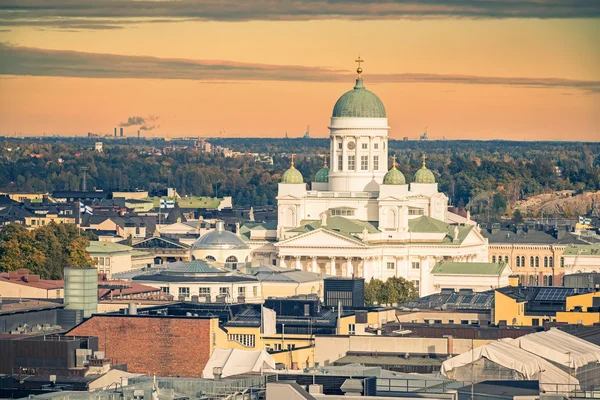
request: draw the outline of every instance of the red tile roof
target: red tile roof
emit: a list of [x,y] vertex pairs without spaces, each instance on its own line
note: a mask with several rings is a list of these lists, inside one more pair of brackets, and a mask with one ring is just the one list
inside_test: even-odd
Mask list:
[[0,275],[0,282],[8,282],[25,286],[30,287],[48,290],[60,289],[64,288],[64,280],[41,280],[38,275],[37,277],[38,280],[34,280],[36,275],[25,273],[11,273],[11,278],[9,278],[9,273],[3,271]]

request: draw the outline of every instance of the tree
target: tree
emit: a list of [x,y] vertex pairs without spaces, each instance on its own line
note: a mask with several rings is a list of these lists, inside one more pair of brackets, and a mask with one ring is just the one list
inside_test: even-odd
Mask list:
[[400,277],[392,277],[384,282],[378,279],[372,279],[365,284],[365,301],[367,305],[371,306],[375,304],[399,304],[408,301],[417,297],[417,294],[412,283]]
[[68,258],[69,266],[85,268],[86,267],[92,267],[95,265],[95,261],[91,258],[89,254],[86,250],[89,244],[89,240],[84,237],[77,237],[67,246],[68,254]]
[[519,209],[516,209],[513,213],[513,214],[512,218],[514,223],[521,223],[525,220],[524,219]]

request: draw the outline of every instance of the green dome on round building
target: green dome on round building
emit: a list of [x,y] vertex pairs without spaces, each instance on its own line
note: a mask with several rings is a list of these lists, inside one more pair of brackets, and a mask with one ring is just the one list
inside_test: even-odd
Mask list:
[[281,179],[281,183],[288,184],[299,184],[304,183],[304,180],[302,175],[294,166],[294,155],[292,155],[292,159],[290,168],[286,170],[283,174]]
[[328,183],[329,181],[329,174],[330,170],[327,165],[327,164],[326,160],[325,163],[323,167],[319,170],[317,172],[315,175],[315,182]]
[[334,107],[332,117],[341,118],[341,117],[360,118],[386,118],[386,113],[384,105],[377,95],[365,88],[362,78],[359,76],[353,89],[342,95],[337,101]]
[[422,166],[415,174],[414,178],[414,182],[417,183],[431,184],[436,183],[434,174],[431,170],[427,169],[425,161],[426,156],[424,154],[423,157],[423,162]]

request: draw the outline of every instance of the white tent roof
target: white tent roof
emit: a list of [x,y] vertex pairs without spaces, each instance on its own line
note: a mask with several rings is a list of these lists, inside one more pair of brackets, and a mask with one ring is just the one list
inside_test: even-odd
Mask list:
[[237,349],[230,349],[216,348],[213,352],[204,369],[202,374],[202,378],[210,379],[214,379],[214,368],[218,367],[222,368],[222,377],[230,376],[252,372],[259,372],[270,369],[275,369],[275,362],[272,356],[263,350],[248,351]]
[[504,340],[490,343],[476,348],[472,350],[447,360],[442,365],[441,372],[445,375],[451,377],[451,371],[456,368],[468,365],[472,362],[480,359],[485,358],[506,368],[514,370],[520,373],[528,379],[539,379],[542,390],[556,390],[556,384],[579,384],[578,380],[568,374],[541,357],[519,348],[512,344],[510,340]]
[[600,362],[600,347],[594,344],[554,328],[549,330],[526,335],[510,341],[509,343],[527,351],[533,353],[558,364],[577,369],[590,363]]

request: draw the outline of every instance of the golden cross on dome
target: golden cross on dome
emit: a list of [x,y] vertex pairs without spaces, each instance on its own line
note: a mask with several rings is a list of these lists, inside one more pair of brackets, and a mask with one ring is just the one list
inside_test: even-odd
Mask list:
[[325,155],[324,158],[324,168],[327,168],[327,155]]
[[357,70],[356,70],[360,78],[360,75],[362,72],[363,71],[361,67],[361,63],[365,61],[362,58],[361,60],[360,54],[357,59],[355,61],[358,65]]
[[291,167],[294,167],[294,159],[295,155],[296,154],[292,153],[291,158]]
[[426,160],[427,156],[423,153],[422,158],[422,168],[426,168]]
[[394,153],[393,158],[393,166],[395,169],[396,165],[396,156]]

